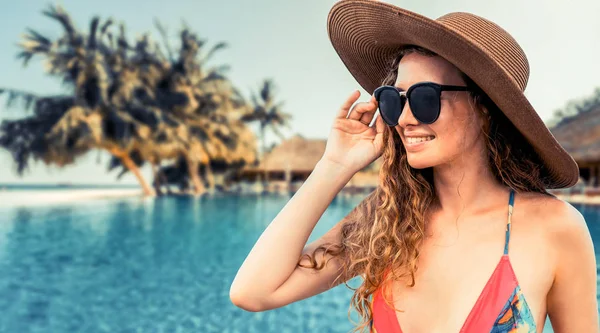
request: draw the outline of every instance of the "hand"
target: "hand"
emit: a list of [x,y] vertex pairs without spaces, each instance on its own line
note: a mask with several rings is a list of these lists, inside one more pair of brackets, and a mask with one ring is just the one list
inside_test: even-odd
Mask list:
[[[377,107],[377,103],[373,95],[368,102],[358,103],[354,106],[349,115],[348,113],[352,105],[360,96],[360,92],[357,90],[352,93],[343,104],[337,114],[330,133],[322,160],[335,163],[349,170],[350,172],[355,173],[362,169],[381,156],[383,149],[383,131],[386,125],[380,116],[376,115]],[[375,124],[370,128],[369,125],[375,115],[377,117]]]

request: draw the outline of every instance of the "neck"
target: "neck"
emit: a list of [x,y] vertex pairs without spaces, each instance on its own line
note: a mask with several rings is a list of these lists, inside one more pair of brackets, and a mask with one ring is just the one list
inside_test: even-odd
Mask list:
[[457,216],[463,214],[474,213],[485,209],[491,205],[498,202],[498,197],[504,198],[508,188],[496,180],[488,166],[482,159],[477,163],[473,163],[478,159],[463,158],[458,161],[434,167],[433,172],[435,194],[437,198],[435,205],[438,211],[442,211]]

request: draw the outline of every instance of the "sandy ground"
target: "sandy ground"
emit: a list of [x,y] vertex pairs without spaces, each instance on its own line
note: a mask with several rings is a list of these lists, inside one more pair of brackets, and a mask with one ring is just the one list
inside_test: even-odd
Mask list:
[[42,205],[62,203],[77,201],[104,199],[138,196],[142,195],[141,189],[131,188],[133,189],[81,189],[59,190],[8,190],[0,191],[0,207]]

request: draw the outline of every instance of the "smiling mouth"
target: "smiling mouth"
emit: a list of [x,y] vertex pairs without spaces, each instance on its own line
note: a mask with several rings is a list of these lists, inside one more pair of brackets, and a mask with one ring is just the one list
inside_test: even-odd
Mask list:
[[407,137],[406,139],[408,144],[414,144],[422,142],[430,141],[434,139],[436,137],[432,136],[425,136],[421,137]]

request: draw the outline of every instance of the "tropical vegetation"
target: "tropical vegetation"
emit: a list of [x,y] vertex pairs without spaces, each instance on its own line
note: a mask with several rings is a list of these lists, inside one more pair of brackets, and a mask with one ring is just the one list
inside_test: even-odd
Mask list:
[[[178,34],[178,47],[172,47],[167,29],[159,22],[154,21],[160,37],[158,42],[146,33],[133,42],[128,37],[124,23],[117,25],[112,19],[92,18],[87,33],[77,29],[68,13],[59,6],[51,6],[42,13],[62,26],[62,35],[53,40],[29,28],[21,41],[18,57],[26,65],[34,58],[44,59],[47,73],[59,79],[66,88],[67,93],[54,96],[43,96],[8,88],[0,89],[7,97],[7,105],[15,105],[16,100],[22,100],[26,109],[32,109],[31,113],[20,119],[3,121],[0,125],[0,146],[12,154],[18,174],[23,175],[33,160],[60,167],[77,162],[78,158],[95,150],[107,151],[111,157],[107,170],[120,169],[118,177],[130,171],[136,177],[146,195],[162,194],[164,187],[170,193],[169,184],[177,184],[180,190],[201,194],[227,184],[228,179],[245,166],[258,164],[257,139],[247,123],[259,122],[264,154],[264,133],[267,128],[280,135],[279,127],[289,125],[290,116],[282,111],[282,102],[275,102],[272,80],[265,80],[258,95],[252,95],[252,101],[247,101],[226,75],[228,65],[210,66],[210,60],[227,45],[221,42],[211,47],[184,25]],[[139,168],[146,164],[150,166],[154,176],[152,182],[145,180]],[[215,175],[222,181],[215,184]]]

